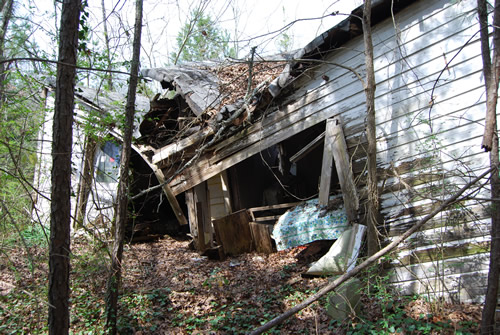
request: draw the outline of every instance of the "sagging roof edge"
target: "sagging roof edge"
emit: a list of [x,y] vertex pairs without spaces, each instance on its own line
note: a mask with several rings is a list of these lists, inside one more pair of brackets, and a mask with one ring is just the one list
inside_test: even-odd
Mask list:
[[[356,37],[362,35],[362,24],[363,6],[359,6],[351,12],[347,18],[315,38],[303,48],[297,51],[279,76],[274,79],[268,87],[269,92],[275,97],[282,93],[282,90],[292,82],[292,79],[298,76],[307,68],[307,59],[322,59],[328,53],[340,47]],[[411,4],[420,0],[374,0],[372,6],[372,27],[386,19],[397,13]],[[154,72],[149,72],[146,69],[141,72],[142,75],[150,74],[149,78],[160,81],[166,80],[171,84],[177,84],[174,76],[164,77],[161,73],[161,69],[150,69]],[[196,184],[198,184],[210,178],[214,173],[209,173],[199,179]],[[167,68],[172,72],[181,67],[176,66]],[[173,191],[176,195],[183,192]],[[262,151],[267,147],[261,147]],[[218,163],[223,163],[225,159]]]

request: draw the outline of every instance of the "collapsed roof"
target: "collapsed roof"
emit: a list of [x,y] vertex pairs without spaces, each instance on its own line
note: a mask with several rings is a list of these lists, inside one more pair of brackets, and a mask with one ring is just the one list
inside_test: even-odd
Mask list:
[[[176,96],[168,102],[158,96],[153,100],[151,114],[146,116],[146,124],[141,126],[144,143],[149,145],[151,149],[147,154],[153,164],[162,169],[174,193],[178,194],[185,191],[233,165],[293,135],[293,131],[301,131],[302,126],[291,132],[279,134],[277,121],[287,117],[279,111],[279,101],[294,89],[294,84],[307,69],[317,65],[317,61],[323,59],[327,53],[341,46],[353,38],[362,34],[362,5],[353,11],[345,20],[317,37],[307,45],[295,53],[290,61],[263,60],[218,66],[189,65],[143,70],[142,76],[159,81],[164,89],[175,90]],[[376,24],[416,0],[377,0],[372,5],[372,24]],[[269,134],[265,139],[260,133],[267,129]],[[157,110],[155,104],[164,105]],[[274,118],[269,116],[275,112]]]

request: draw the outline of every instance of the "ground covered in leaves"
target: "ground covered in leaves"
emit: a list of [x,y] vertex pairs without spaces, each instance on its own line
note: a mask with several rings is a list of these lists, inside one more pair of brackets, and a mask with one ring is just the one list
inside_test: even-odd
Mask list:
[[[119,323],[120,334],[244,334],[285,311],[316,291],[329,281],[325,278],[304,278],[302,275],[311,259],[303,256],[304,249],[298,248],[269,255],[246,254],[220,261],[209,260],[188,248],[188,241],[166,237],[155,242],[127,245],[125,249],[123,286],[120,300]],[[480,315],[480,306],[431,303],[415,297],[400,297],[386,289],[379,276],[374,276],[377,285],[371,285],[372,292],[363,291],[361,308],[358,314],[339,321],[331,320],[327,313],[327,299],[325,298],[305,309],[268,334],[286,334],[477,334]],[[13,248],[4,253],[0,263],[0,333],[25,334],[46,333],[47,297],[47,282],[46,247],[32,244],[29,249]],[[71,329],[74,334],[104,334],[104,295],[106,283],[108,256],[101,244],[80,238],[73,241]]]

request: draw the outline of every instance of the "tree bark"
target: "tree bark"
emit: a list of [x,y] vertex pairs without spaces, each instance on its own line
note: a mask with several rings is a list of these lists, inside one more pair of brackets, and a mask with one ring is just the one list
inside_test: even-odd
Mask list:
[[365,51],[366,80],[364,89],[366,97],[367,119],[366,123],[367,145],[367,189],[368,193],[367,214],[367,235],[368,255],[370,256],[376,253],[380,248],[380,243],[378,234],[379,198],[377,185],[376,158],[376,138],[375,103],[375,93],[376,87],[373,60],[373,48],[371,28],[371,0],[366,0],[364,5],[363,14],[363,31]]
[[427,215],[403,234],[396,238],[389,244],[385,247],[366,259],[365,261],[322,288],[316,293],[265,324],[252,331],[249,335],[258,335],[278,325],[296,313],[305,308],[342,284],[351,278],[357,275],[374,263],[379,259],[392,251],[402,242],[413,234],[421,229],[423,225],[449,206],[457,201],[463,193],[494,170],[499,166],[494,166],[471,181],[449,198],[443,202],[440,206]]
[[[102,11],[103,19],[103,29],[105,44],[106,52],[105,50],[107,65],[107,70],[111,71],[112,69],[112,60],[110,48],[110,40],[107,27],[107,17],[105,5],[105,0],[101,0]],[[113,90],[113,83],[112,74],[113,73],[109,72],[105,75],[107,80],[109,90]]]
[[74,227],[83,227],[86,213],[88,199],[92,188],[94,173],[95,157],[97,148],[97,144],[95,140],[88,134],[85,143],[85,150],[83,158],[84,161],[83,166],[83,170],[80,177],[80,181],[77,193],[77,201],[75,213],[75,222]]
[[121,282],[122,269],[121,265],[123,252],[123,244],[127,219],[129,174],[129,168],[134,120],[136,93],[138,81],[142,21],[143,5],[142,0],[136,0],[136,14],[134,31],[133,52],[131,64],[130,76],[126,107],[125,123],[121,155],[120,170],[120,177],[117,197],[118,201],[115,219],[115,234],[111,259],[111,267],[107,285],[106,300],[106,324],[108,333],[113,335],[117,333],[117,312],[119,291]]
[[485,131],[483,137],[482,147],[487,151],[492,151],[492,144],[494,133],[496,130],[495,126],[496,120],[496,110],[488,107],[496,105],[498,96],[498,86],[500,55],[495,46],[500,46],[500,29],[496,28],[500,26],[500,2],[495,0],[495,6],[493,22],[493,60],[491,60],[488,33],[488,17],[486,0],[478,0],[478,13],[480,26],[481,46],[483,62],[483,74],[484,74],[487,97],[487,109],[485,123]]
[[71,168],[72,134],[74,99],[77,53],[79,20],[81,5],[80,0],[68,0],[63,3],[62,8],[59,45],[59,62],[57,67],[55,107],[53,132],[51,187],[50,232],[49,261],[49,311],[48,316],[49,334],[69,334],[69,300],[70,290],[69,283],[70,261],[69,257],[70,249],[70,227],[71,205],[70,201],[71,183]]
[[[13,8],[13,0],[6,0],[1,3],[1,14],[2,16],[0,24],[0,60],[5,60],[5,39],[8,27],[12,16]],[[8,63],[1,62],[0,65],[0,103],[4,103],[6,101],[5,90],[5,81],[7,77],[7,73]]]
[[[499,160],[499,149],[496,113],[498,94],[500,63],[500,52],[496,49],[500,47],[500,29],[498,28],[500,23],[500,1],[496,0],[493,21],[493,59],[491,59],[489,41],[487,4],[486,0],[478,0],[478,13],[480,26],[481,46],[484,79],[486,91],[486,118],[485,131],[482,146],[486,151],[490,151],[490,167],[498,166]],[[490,260],[488,278],[488,283],[481,323],[481,334],[491,334],[495,332],[495,318],[496,308],[498,301],[500,266],[500,201],[496,200],[492,200],[491,209],[491,231]],[[500,178],[498,170],[496,169],[492,171],[490,182],[492,199],[499,199],[500,195]]]

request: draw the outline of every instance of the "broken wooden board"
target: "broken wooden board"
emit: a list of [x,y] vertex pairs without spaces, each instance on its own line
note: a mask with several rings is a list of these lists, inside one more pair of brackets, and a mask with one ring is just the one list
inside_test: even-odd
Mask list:
[[327,206],[329,197],[332,167],[334,161],[341,189],[348,221],[351,222],[356,221],[358,216],[359,201],[351,167],[341,121],[339,117],[327,119],[326,128],[323,161],[321,176],[319,199],[320,206]]
[[255,250],[255,251],[259,253],[269,254],[275,252],[275,248],[271,236],[272,225],[258,223],[256,222],[251,222],[249,223]]
[[247,210],[244,209],[219,219],[213,220],[213,224],[215,231],[216,239],[219,244],[223,246],[224,252],[227,255],[235,256],[252,250],[252,236],[249,224],[250,220],[250,216]]

